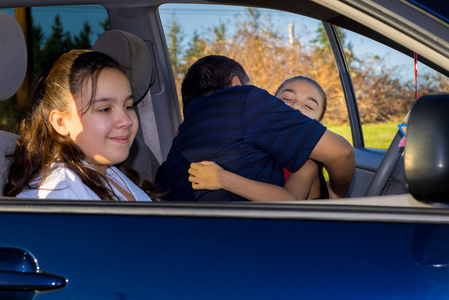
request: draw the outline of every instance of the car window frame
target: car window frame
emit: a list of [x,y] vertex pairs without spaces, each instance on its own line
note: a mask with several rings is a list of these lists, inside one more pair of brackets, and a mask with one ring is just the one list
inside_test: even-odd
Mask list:
[[323,22],[322,23],[329,41],[335,62],[336,63],[340,79],[343,90],[348,113],[349,122],[352,136],[353,147],[361,148],[365,147],[362,127],[356,96],[351,74],[349,68],[340,39],[338,36],[335,26],[329,23]]

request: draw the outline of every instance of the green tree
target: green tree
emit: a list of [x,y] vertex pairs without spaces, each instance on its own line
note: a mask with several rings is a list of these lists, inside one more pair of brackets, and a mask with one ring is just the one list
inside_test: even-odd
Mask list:
[[[317,31],[317,36],[312,42],[316,44],[321,46],[323,48],[330,48],[329,40],[328,40],[326,32],[324,28],[323,23],[319,23]],[[352,52],[352,45],[350,44],[345,44],[346,40],[346,35],[344,31],[339,27],[336,27],[337,34],[339,38],[340,42],[344,47],[350,49]]]
[[85,21],[83,27],[81,31],[78,35],[74,37],[74,47],[80,49],[90,49],[92,46],[90,40],[90,36],[92,33],[91,27],[87,21]]
[[102,27],[105,32],[107,30],[110,29],[110,22],[109,18],[106,18],[103,22],[99,22],[99,23]]
[[54,23],[52,26],[52,31],[50,35],[43,45],[42,50],[42,56],[38,68],[44,70],[51,66],[55,59],[65,52],[69,51],[73,45],[71,38],[69,34],[64,33],[63,27],[61,22],[59,14],[55,18]]
[[42,31],[42,27],[39,25],[34,25],[34,22],[32,26],[31,49],[33,57],[33,63],[32,70],[33,74],[38,74],[42,72],[41,64],[42,58],[42,46],[44,38],[44,35]]
[[183,40],[183,34],[181,31],[180,25],[176,22],[175,16],[173,16],[173,20],[169,28],[168,39],[168,51],[169,49],[171,63],[175,77],[180,74],[179,73],[181,65],[181,56],[183,52],[182,42]]
[[185,54],[183,57],[183,61],[186,67],[192,64],[206,53],[208,47],[207,42],[204,38],[200,38],[199,34],[195,31],[191,40],[188,44],[187,51],[186,49]]

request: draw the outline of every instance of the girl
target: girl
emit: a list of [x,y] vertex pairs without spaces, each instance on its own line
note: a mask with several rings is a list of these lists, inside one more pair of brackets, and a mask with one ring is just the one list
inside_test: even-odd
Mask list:
[[[331,192],[331,197],[337,197],[328,188],[322,172],[323,167],[321,163],[309,159],[298,172],[291,174],[285,169],[286,181],[284,187],[256,181],[245,178],[231,172],[225,170],[214,162],[206,161],[191,164],[189,171],[189,180],[192,184],[192,189],[225,189],[233,193],[253,201],[261,201],[314,199],[318,198],[322,199],[329,198],[329,192]],[[278,89],[275,95],[294,109],[300,110],[303,114],[311,118],[321,121],[327,108],[327,98],[325,93],[321,86],[314,80],[308,77],[301,76],[298,76],[285,80]]]
[[99,200],[146,201],[157,200],[158,194],[154,183],[139,178],[137,173],[125,163],[138,128],[137,115],[133,108],[134,100],[126,70],[110,57],[102,53],[89,50],[73,50],[62,55],[54,64],[48,74],[41,79],[34,95],[31,112],[21,123],[19,140],[13,157],[14,159],[8,175],[8,182],[4,188],[5,195],[28,198],[77,199],[84,200]]

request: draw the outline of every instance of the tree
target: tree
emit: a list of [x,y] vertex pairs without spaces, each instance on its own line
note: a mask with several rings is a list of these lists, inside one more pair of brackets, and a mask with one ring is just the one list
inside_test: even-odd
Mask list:
[[110,22],[109,18],[106,18],[103,22],[99,22],[99,23],[102,27],[105,32],[107,30],[110,29]]
[[179,74],[181,63],[181,57],[183,50],[181,43],[182,43],[183,37],[180,26],[176,21],[175,16],[173,16],[173,20],[171,26],[169,27],[168,40],[168,51],[169,49],[171,64],[176,78]]
[[42,72],[41,62],[42,60],[42,54],[41,47],[43,43],[44,35],[42,31],[42,27],[39,25],[34,25],[33,23],[32,28],[32,44],[31,49],[33,57],[33,62],[32,70],[33,74],[38,74]]
[[193,35],[192,40],[188,43],[188,47],[183,58],[183,60],[186,66],[193,64],[194,62],[203,56],[206,52],[208,47],[207,42],[204,38],[200,38],[200,37],[196,30]]
[[84,22],[83,28],[79,34],[79,35],[74,37],[74,47],[80,49],[90,49],[92,46],[90,40],[90,36],[92,33],[91,27],[88,22]]
[[60,18],[59,14],[57,14],[54,21],[54,25],[52,25],[52,32],[48,38],[45,42],[42,48],[42,56],[38,68],[42,70],[45,70],[51,66],[58,56],[59,57],[62,53],[69,51],[72,45],[71,38],[69,34],[65,34],[63,28]]

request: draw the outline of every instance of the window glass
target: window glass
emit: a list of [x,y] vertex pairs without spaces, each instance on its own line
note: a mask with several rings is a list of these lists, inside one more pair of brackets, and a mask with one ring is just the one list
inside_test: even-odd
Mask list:
[[[29,71],[27,84],[30,86],[35,78],[51,65],[54,59],[64,52],[74,49],[89,49],[101,33],[109,26],[107,13],[104,7],[99,5],[85,5],[87,6],[41,7],[34,8],[2,9],[2,10],[18,18],[20,22],[31,22],[31,32],[27,34],[29,38]],[[17,132],[18,128],[18,124],[20,120],[28,110],[28,100],[26,84],[22,85],[21,93],[14,95],[11,99],[0,102],[0,130],[13,132]]]
[[[342,30],[347,41],[344,46],[347,60],[349,65],[357,99],[363,130],[365,146],[373,148],[387,149],[398,129],[397,125],[402,122],[416,99],[414,63],[414,57],[410,57],[384,45],[350,31]],[[418,62],[418,75],[416,79],[418,96],[431,92],[447,91],[448,83],[447,77]]]
[[333,57],[320,21],[294,14],[274,10],[227,6],[211,5],[166,4],[160,7],[160,13],[169,48],[172,66],[179,95],[179,91],[183,77],[188,67],[198,59],[206,55],[213,54],[225,55],[234,59],[241,63],[248,73],[254,85],[265,89],[274,94],[279,86],[285,79],[299,75],[311,77],[321,84],[328,97],[328,108],[325,116],[322,121],[325,126],[331,126],[345,129],[349,134],[348,117],[341,85]]

